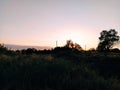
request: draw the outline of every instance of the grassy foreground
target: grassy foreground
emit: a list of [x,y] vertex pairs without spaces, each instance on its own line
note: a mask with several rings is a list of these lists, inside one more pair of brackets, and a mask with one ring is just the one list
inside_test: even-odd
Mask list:
[[120,90],[120,72],[119,74],[120,66],[120,59],[119,55],[115,56],[111,56],[111,55],[106,56],[98,54],[94,55],[90,53],[83,53],[77,54],[61,52],[62,53],[50,54],[28,54],[30,55],[24,54],[10,54],[12,55],[4,54],[0,54],[0,90]]

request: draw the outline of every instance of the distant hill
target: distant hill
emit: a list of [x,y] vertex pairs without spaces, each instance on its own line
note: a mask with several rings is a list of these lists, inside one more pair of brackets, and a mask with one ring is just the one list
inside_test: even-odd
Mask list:
[[53,48],[49,46],[33,46],[21,45],[17,45],[9,44],[5,44],[3,45],[9,49],[16,50],[20,50],[30,48],[34,48],[38,50],[42,50],[47,49],[47,50]]

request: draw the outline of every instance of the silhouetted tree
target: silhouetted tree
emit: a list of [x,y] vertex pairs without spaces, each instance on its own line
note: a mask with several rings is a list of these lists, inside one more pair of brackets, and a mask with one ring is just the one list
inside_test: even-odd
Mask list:
[[119,40],[119,36],[117,35],[118,33],[119,32],[115,31],[115,29],[110,29],[109,31],[103,30],[100,34],[99,41],[100,39],[100,41],[97,48],[98,51],[109,51]]
[[37,53],[37,50],[34,48],[27,48],[29,49],[25,49],[21,50],[21,53],[24,54],[32,54],[35,53],[33,54]]
[[66,47],[70,48],[74,48],[74,44],[72,40],[67,40],[67,42],[65,46]]
[[37,50],[34,48],[29,48],[26,50],[26,54],[29,54],[36,53]]
[[79,44],[75,43],[74,46],[74,48],[78,50],[78,51],[82,51],[83,50],[81,46]]
[[0,53],[4,53],[8,51],[8,50],[4,45],[0,44]]
[[83,50],[81,46],[79,44],[75,43],[74,44],[72,40],[67,40],[67,42],[65,46],[66,47],[71,48],[76,50],[81,51]]

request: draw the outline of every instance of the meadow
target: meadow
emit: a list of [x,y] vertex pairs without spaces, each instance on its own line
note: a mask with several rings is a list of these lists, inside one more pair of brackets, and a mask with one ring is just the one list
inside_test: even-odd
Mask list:
[[17,51],[8,50],[4,48],[5,49],[0,49],[0,90],[120,90],[120,52],[114,52],[102,53],[95,51],[79,51],[68,48],[55,48],[51,50],[48,50],[38,51],[34,49],[25,50]]

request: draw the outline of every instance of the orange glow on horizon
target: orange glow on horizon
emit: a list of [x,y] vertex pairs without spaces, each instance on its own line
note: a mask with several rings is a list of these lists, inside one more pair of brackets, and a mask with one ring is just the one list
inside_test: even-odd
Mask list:
[[10,40],[12,41],[5,39],[7,40],[2,40],[2,42],[4,42],[6,44],[24,45],[37,46],[49,46],[54,47],[56,46],[55,42],[58,41],[58,46],[63,46],[65,45],[67,40],[71,40],[75,43],[77,43],[84,49],[85,49],[85,45],[86,45],[86,49],[92,48],[96,48],[96,43],[98,42],[94,42],[97,40],[94,40],[98,38],[96,37],[97,38],[92,37],[88,37],[91,36],[89,35],[94,33],[90,32],[89,33],[89,29],[82,27],[78,25],[69,25],[61,28],[57,28],[49,31],[52,31],[50,32],[43,31],[41,35],[40,36],[38,32],[36,35],[31,35],[31,34],[26,36],[25,38],[24,36],[25,40],[23,38],[22,40],[19,38],[15,38],[20,40],[14,40],[16,41]]

